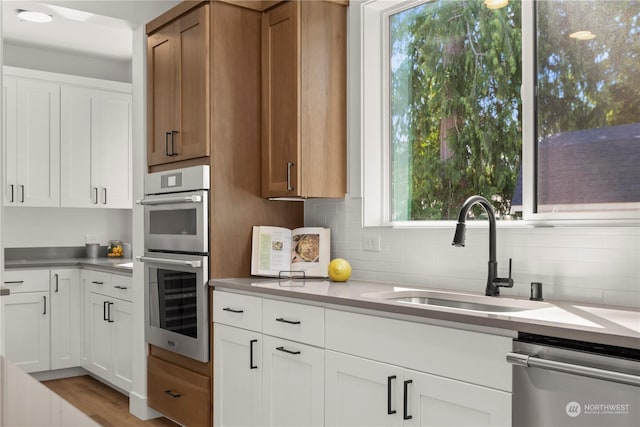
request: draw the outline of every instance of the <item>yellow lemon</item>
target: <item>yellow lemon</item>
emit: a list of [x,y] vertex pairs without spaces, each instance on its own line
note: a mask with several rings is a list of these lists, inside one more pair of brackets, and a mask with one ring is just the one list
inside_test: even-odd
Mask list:
[[340,258],[336,258],[331,261],[328,267],[328,274],[331,280],[337,282],[344,282],[348,280],[351,275],[352,269],[348,261],[344,259]]

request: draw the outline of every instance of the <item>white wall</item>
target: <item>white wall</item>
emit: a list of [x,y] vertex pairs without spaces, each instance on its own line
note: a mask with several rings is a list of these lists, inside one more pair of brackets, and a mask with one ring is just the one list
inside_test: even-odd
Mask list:
[[20,247],[62,247],[85,246],[85,234],[92,234],[96,235],[100,244],[105,245],[111,240],[120,240],[124,242],[131,242],[132,218],[131,210],[109,209],[42,208],[14,207],[6,207],[4,211],[3,248]]
[[61,50],[55,50],[50,48],[44,49],[31,46],[24,46],[4,41],[4,65],[72,75],[124,82],[128,83],[132,81],[131,60],[118,60],[95,56],[81,55]]
[[[349,8],[349,122],[348,140],[349,196],[344,200],[311,200],[305,202],[305,226],[326,226],[332,229],[331,256],[346,258],[353,267],[353,278],[358,279],[406,284],[417,286],[460,290],[483,293],[486,283],[488,255],[488,233],[486,224],[468,227],[465,249],[452,247],[454,228],[421,229],[362,229],[362,203],[360,187],[360,44],[359,2],[355,0]],[[551,298],[640,307],[640,227],[544,228],[501,228],[498,224],[497,241],[497,252],[500,276],[507,276],[508,257],[513,258],[514,289],[501,291],[505,295],[529,296],[531,281],[543,282],[544,297]],[[381,236],[381,252],[367,252],[362,250],[363,235]]]

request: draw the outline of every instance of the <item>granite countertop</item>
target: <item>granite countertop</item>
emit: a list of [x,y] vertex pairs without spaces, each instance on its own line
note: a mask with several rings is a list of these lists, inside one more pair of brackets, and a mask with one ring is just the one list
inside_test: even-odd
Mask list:
[[482,312],[452,308],[411,304],[383,299],[368,294],[412,289],[427,290],[419,287],[352,280],[344,283],[338,283],[320,279],[294,280],[284,280],[260,278],[240,278],[236,279],[214,279],[209,282],[213,288],[260,294],[265,296],[288,297],[323,305],[337,305],[383,312],[387,315],[405,315],[514,331],[630,348],[640,349],[640,310],[630,308],[554,300],[541,302],[509,297],[486,297],[480,294],[433,289],[434,295],[444,298],[453,296],[458,299],[515,307],[523,307],[523,311],[505,312]]
[[131,275],[133,270],[132,259],[128,259],[120,257],[100,257],[95,259],[87,258],[56,258],[5,260],[5,269],[38,268],[67,267],[80,267],[116,273],[122,273]]
[[19,368],[0,356],[0,426],[99,426],[96,422]]

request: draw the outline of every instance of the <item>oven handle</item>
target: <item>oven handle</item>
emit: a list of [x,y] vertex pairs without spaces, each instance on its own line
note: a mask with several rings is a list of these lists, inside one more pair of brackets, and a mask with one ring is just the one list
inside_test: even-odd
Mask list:
[[509,352],[506,357],[507,361],[515,366],[528,367],[533,367],[597,379],[636,386],[640,386],[640,376],[586,366],[563,362],[545,359],[520,353]]
[[159,205],[168,204],[191,203],[202,203],[202,196],[198,195],[190,195],[192,196],[169,197],[149,199],[145,199],[139,200],[135,203],[142,205]]
[[194,268],[200,268],[202,264],[200,260],[176,260],[172,259],[151,257],[141,256],[137,256],[136,259],[141,262],[146,262],[164,264],[170,265],[185,266],[190,266]]

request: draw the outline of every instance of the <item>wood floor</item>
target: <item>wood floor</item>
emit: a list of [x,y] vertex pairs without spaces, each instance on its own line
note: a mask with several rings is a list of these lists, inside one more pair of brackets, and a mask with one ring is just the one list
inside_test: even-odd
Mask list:
[[95,421],[103,426],[110,427],[120,427],[179,426],[166,418],[161,418],[145,421],[139,419],[129,413],[129,402],[128,397],[87,375],[41,382],[46,386],[83,412]]

